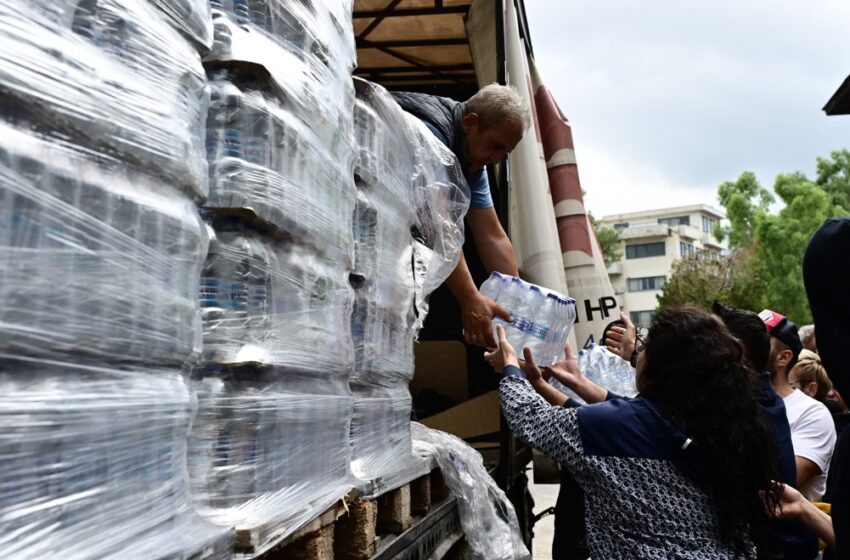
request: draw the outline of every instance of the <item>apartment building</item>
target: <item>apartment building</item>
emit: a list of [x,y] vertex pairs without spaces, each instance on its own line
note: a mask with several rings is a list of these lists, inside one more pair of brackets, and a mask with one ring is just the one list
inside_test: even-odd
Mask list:
[[718,258],[726,249],[725,243],[718,242],[714,235],[714,230],[726,216],[720,211],[707,205],[686,206],[605,216],[601,221],[602,225],[616,229],[620,232],[621,239],[622,259],[608,267],[608,273],[622,308],[629,314],[633,322],[640,326],[648,326],[654,316],[657,305],[657,297],[669,276],[674,262],[685,255],[703,254],[708,258]]

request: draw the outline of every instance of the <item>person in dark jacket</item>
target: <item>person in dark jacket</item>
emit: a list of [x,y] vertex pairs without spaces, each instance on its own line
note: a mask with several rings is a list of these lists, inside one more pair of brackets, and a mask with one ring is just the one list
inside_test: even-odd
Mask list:
[[[773,389],[767,367],[771,351],[770,335],[762,321],[756,313],[735,308],[715,302],[712,307],[713,314],[721,319],[731,334],[740,340],[744,348],[744,355],[753,370],[758,372],[758,383],[755,388],[755,397],[764,413],[764,418],[772,434],[775,447],[779,481],[795,489],[797,482],[796,463],[790,428],[786,413],[784,401]],[[774,533],[784,560],[811,560],[818,555],[818,543],[815,534],[798,521],[778,519],[772,522]]]
[[[514,435],[568,466],[585,493],[588,547],[592,558],[645,559],[754,559],[757,551],[771,548],[766,533],[769,518],[759,496],[762,491],[771,512],[778,501],[772,457],[776,451],[753,394],[756,374],[744,363],[741,345],[718,320],[697,308],[687,307],[663,311],[654,320],[645,344],[637,345],[637,385],[640,395],[635,399],[620,398],[578,408],[567,408],[540,395],[551,389],[564,401],[567,397],[544,381],[537,367],[526,377],[500,326],[500,349],[486,356],[506,376],[500,384],[502,409]],[[526,349],[526,362],[534,360]]]
[[[850,395],[850,361],[846,355],[847,342],[850,338],[850,288],[848,284],[850,273],[850,218],[827,220],[814,235],[806,250],[803,261],[803,278],[814,322],[817,326],[818,340],[818,349],[823,365],[829,373],[834,386],[842,395]],[[850,429],[844,429],[835,447],[828,478],[826,498],[832,503],[832,515],[836,544],[835,559],[850,560]]]
[[[393,96],[403,109],[423,121],[435,136],[454,152],[460,165],[471,194],[470,208],[466,219],[486,273],[496,271],[511,275],[518,275],[518,269],[512,245],[500,223],[494,207],[485,166],[499,163],[519,143],[530,123],[529,109],[513,88],[492,84],[483,88],[464,103],[447,98],[414,92],[392,92]],[[509,312],[478,292],[465,259],[461,254],[460,262],[445,283],[460,306],[466,342],[487,348],[494,348],[496,344],[491,326],[492,319],[497,316],[510,321]]]

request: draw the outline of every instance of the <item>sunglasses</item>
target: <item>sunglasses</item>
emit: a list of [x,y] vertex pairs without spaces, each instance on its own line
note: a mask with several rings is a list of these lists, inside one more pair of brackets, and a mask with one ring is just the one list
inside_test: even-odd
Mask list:
[[637,360],[638,354],[644,351],[646,346],[646,340],[644,336],[640,334],[636,335],[635,348],[629,360],[630,364],[633,368],[637,368]]

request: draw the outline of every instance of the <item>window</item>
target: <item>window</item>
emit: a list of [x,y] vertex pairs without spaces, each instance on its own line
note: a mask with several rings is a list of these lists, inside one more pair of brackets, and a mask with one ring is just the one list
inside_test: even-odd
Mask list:
[[665,242],[656,242],[654,243],[650,243],[630,245],[626,245],[626,259],[634,259],[661,256],[665,255]]
[[702,229],[704,233],[711,233],[713,230],[713,220],[705,216],[702,216]]
[[648,327],[651,323],[655,316],[655,312],[651,310],[647,310],[645,311],[634,311],[630,312],[630,318],[633,323],[638,327]]
[[690,225],[690,216],[676,216],[678,217],[660,218],[658,219],[658,223],[664,225],[672,226],[683,225]]
[[626,222],[621,222],[623,223],[615,223],[613,226],[614,230],[621,231],[628,228],[630,223]]
[[628,289],[630,292],[649,291],[661,290],[666,279],[665,276],[655,276],[653,277],[631,278],[628,279]]
[[695,248],[693,244],[680,241],[680,256],[683,257],[687,256],[691,256],[695,254]]

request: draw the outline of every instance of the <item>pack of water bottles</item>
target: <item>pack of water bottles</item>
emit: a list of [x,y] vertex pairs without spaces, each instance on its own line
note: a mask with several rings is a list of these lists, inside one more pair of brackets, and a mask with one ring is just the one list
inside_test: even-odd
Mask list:
[[4,264],[0,273],[0,350],[31,355],[88,354],[115,360],[140,360],[180,364],[200,351],[200,318],[196,296],[200,267],[207,249],[207,237],[196,208],[183,193],[142,172],[135,171],[116,159],[0,123],[0,259]]
[[[57,556],[69,559],[160,557],[140,554],[136,546],[151,547],[156,534],[162,540],[174,523],[183,525],[185,531],[177,548],[174,541],[156,547],[158,555],[171,550],[170,558],[224,558],[232,540],[231,530],[214,527],[192,518],[186,465],[187,437],[194,406],[187,383],[178,370],[139,366],[121,368],[17,357],[4,354],[0,356],[0,420],[4,426],[0,444],[3,467],[0,472],[0,517],[4,520],[0,543],[5,558],[41,558]],[[205,548],[220,554],[202,555]]]
[[206,58],[209,63],[236,62],[264,68],[263,76],[276,86],[280,95],[286,99],[286,108],[310,125],[320,138],[329,139],[339,134],[350,139],[351,131],[351,110],[354,98],[351,77],[356,58],[352,18],[353,0],[211,0],[214,28],[214,43],[212,51]]
[[348,442],[352,404],[346,373],[328,371],[321,375],[274,368],[243,368],[194,371],[192,384],[198,399],[198,412],[189,440],[189,466],[195,507],[202,516],[219,526],[235,526],[237,531],[250,533],[250,553],[255,557],[274,544],[275,540],[297,529],[345,495],[352,485],[349,469],[350,451]]
[[31,112],[39,123],[48,123],[60,137],[103,151],[116,153],[119,158],[134,162],[201,196],[206,193],[207,173],[201,130],[204,124],[208,94],[200,57],[194,46],[169,24],[169,17],[145,0],[10,0],[0,3],[0,39],[4,45],[0,57],[0,97],[13,100],[13,104],[4,103],[2,117],[5,121],[22,109]]
[[305,121],[288,109],[266,82],[233,72],[219,71],[211,74],[211,101],[207,125],[207,155],[210,165],[210,193],[205,205],[210,208],[250,208],[258,217],[322,252],[347,262],[351,260],[351,228],[355,192],[351,173],[353,147],[350,139],[339,135],[333,143],[317,136],[310,121]]
[[497,317],[493,324],[503,324],[508,341],[520,356],[525,346],[532,350],[535,361],[540,365],[552,365],[562,353],[573,324],[576,318],[575,303],[573,299],[514,277],[493,272],[480,288],[480,293],[495,301],[510,312],[514,322],[509,323]]
[[621,396],[632,397],[637,395],[635,370],[628,361],[624,360],[618,355],[611,352],[604,346],[594,344],[579,351],[577,360],[583,375],[595,383]]
[[196,43],[204,52],[208,51],[212,48],[213,40],[213,30],[210,1],[206,0],[147,0],[167,15],[172,26]]
[[354,412],[351,425],[352,471],[362,481],[368,481],[367,493],[391,486],[401,477],[417,472],[417,460],[411,453],[410,426],[411,397],[407,388],[414,371],[413,346],[420,323],[427,311],[427,297],[448,275],[456,264],[463,241],[462,219],[468,205],[469,194],[459,174],[455,158],[421,122],[404,112],[383,87],[355,78],[356,102],[354,116],[355,135],[359,148],[354,170],[358,192],[354,223],[355,255],[354,269],[355,301],[352,323],[356,358],[350,386],[354,395]]
[[[394,226],[400,231],[407,228],[412,236],[414,297],[417,319],[414,329],[418,330],[427,312],[427,297],[453,272],[461,253],[464,236],[463,220],[469,206],[470,194],[454,154],[418,119],[403,111],[383,87],[355,77],[354,83],[357,99],[355,106],[355,135],[359,149],[355,169],[362,200],[364,196],[369,203],[357,212],[374,221],[376,199],[391,213]],[[364,269],[364,259],[358,258],[356,268]],[[410,237],[404,236],[405,244]]]
[[261,234],[235,220],[218,219],[209,229],[210,247],[201,277],[200,302],[203,324],[203,359],[205,363],[228,364],[248,363],[277,365],[288,368],[325,372],[350,372],[354,363],[350,321],[353,296],[346,267],[336,259],[299,244]]

